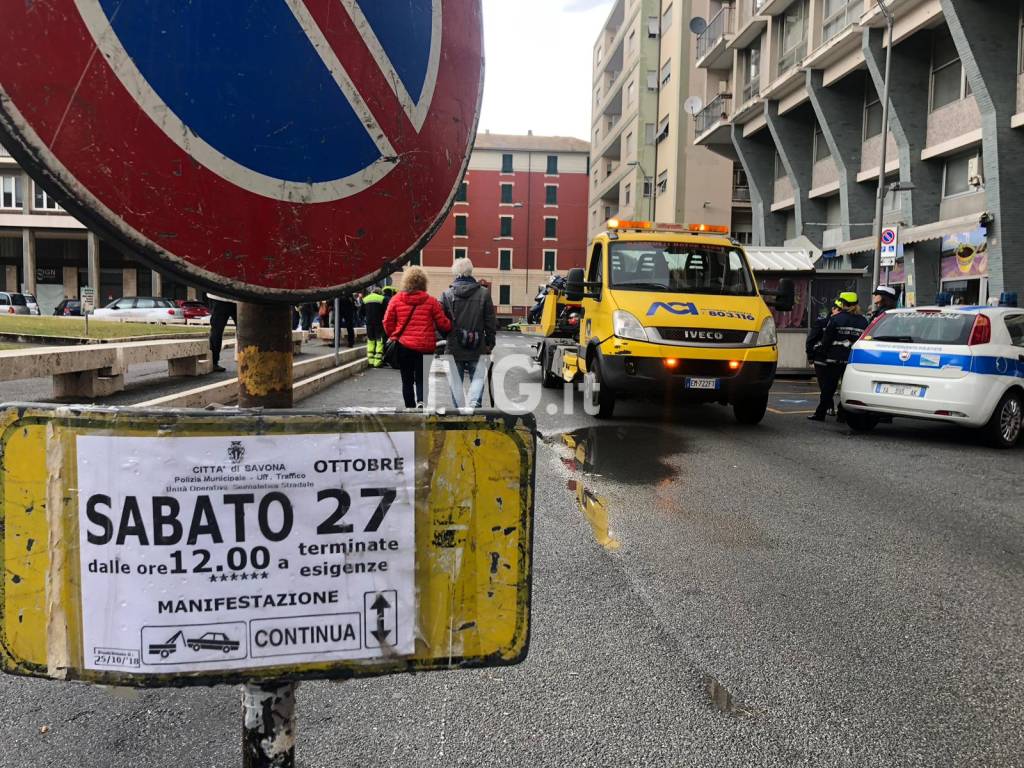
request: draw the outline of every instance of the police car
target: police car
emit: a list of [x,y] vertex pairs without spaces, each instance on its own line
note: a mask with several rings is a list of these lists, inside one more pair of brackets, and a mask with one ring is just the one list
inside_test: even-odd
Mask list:
[[991,444],[1008,449],[1018,442],[1024,429],[1024,309],[984,307],[925,307],[912,309],[891,310],[876,318],[853,348],[842,383],[841,400],[851,428],[863,431],[872,429],[882,416],[897,416],[949,422],[984,429]]

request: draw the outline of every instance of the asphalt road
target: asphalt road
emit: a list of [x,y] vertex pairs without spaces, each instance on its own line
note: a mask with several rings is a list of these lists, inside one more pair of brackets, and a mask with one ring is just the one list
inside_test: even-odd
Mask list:
[[[305,766],[1015,766],[1024,764],[1024,505],[1020,504],[1024,449],[998,453],[968,432],[912,423],[883,424],[872,436],[856,436],[840,425],[805,421],[814,393],[806,383],[781,381],[776,387],[771,412],[759,428],[740,428],[725,407],[668,408],[663,402],[623,401],[612,422],[600,423],[582,414],[546,413],[562,396],[547,390],[539,413],[533,631],[530,656],[521,667],[300,685],[299,762]],[[239,697],[236,688],[134,693],[0,677],[0,766],[144,766],[148,768],[239,765]],[[304,403],[304,408],[399,405],[397,372],[369,371]],[[525,351],[528,339],[503,335],[499,353]],[[520,373],[511,382],[538,379]]]

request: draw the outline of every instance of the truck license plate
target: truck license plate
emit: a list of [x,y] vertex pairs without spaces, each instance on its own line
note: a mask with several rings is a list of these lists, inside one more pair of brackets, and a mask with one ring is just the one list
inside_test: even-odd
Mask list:
[[719,380],[715,378],[701,378],[691,377],[686,379],[685,388],[687,389],[706,390],[717,390],[719,387]]
[[875,383],[875,392],[878,394],[887,394],[908,397],[924,398],[927,387],[903,384],[881,383]]

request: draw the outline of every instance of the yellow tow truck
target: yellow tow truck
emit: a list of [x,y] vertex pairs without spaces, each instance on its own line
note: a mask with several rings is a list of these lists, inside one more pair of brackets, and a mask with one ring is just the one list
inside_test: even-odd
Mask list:
[[702,225],[688,226],[612,219],[591,244],[587,267],[568,271],[565,292],[550,291],[546,298],[540,331],[545,335],[536,348],[544,386],[583,382],[584,396],[599,418],[611,418],[619,394],[661,392],[683,402],[715,402],[731,406],[739,423],[756,424],[764,418],[778,362],[777,331],[769,306],[785,311],[792,309],[795,289],[791,281],[781,280],[778,292],[759,291],[742,246],[728,236],[728,229]]

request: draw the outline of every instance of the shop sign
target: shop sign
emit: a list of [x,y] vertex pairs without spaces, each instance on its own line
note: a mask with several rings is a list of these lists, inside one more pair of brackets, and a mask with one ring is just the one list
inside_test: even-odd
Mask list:
[[988,276],[988,245],[985,230],[980,227],[974,230],[948,235],[942,239],[941,275],[943,280],[958,280]]

